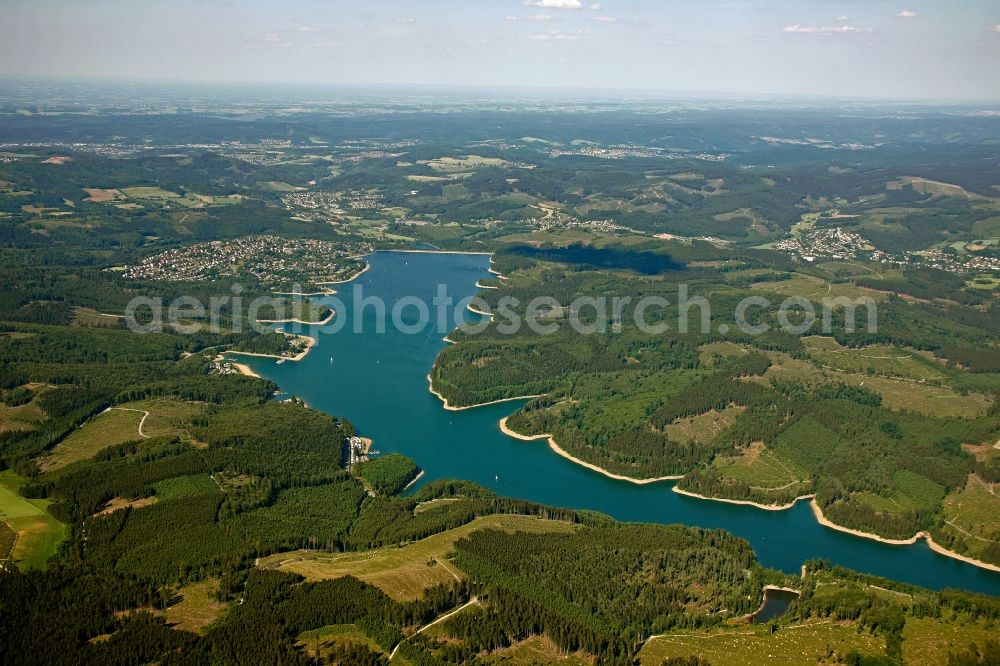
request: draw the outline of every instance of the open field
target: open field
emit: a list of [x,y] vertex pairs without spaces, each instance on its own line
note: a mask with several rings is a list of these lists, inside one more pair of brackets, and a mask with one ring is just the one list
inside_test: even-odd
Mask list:
[[890,486],[880,494],[876,494],[869,492],[861,492],[853,495],[853,499],[869,506],[874,510],[891,514],[916,510],[932,510],[942,501],[944,494],[944,488],[933,482],[912,472],[904,470],[898,470],[893,476]]
[[884,406],[894,410],[905,410],[942,417],[953,416],[971,418],[985,414],[992,404],[992,399],[983,394],[975,393],[962,394],[951,389],[882,377],[871,377],[856,375],[847,375],[849,383],[868,388],[882,395]]
[[375,653],[385,654],[384,650],[373,640],[366,635],[355,624],[341,624],[339,625],[329,625],[299,634],[296,644],[308,655],[315,656],[317,651],[322,658],[327,658],[334,647],[345,647],[362,644]]
[[256,182],[258,186],[271,191],[280,192],[296,192],[305,190],[306,188],[296,186],[285,182],[277,181],[269,181],[265,182],[260,181]]
[[29,500],[20,496],[17,492],[23,480],[9,470],[0,472],[0,519],[18,534],[11,555],[12,560],[23,568],[42,568],[48,560],[56,551],[60,542],[66,537],[66,527],[45,511],[45,507],[49,504],[49,500]]
[[99,511],[94,515],[98,516],[107,515],[126,508],[139,509],[154,504],[159,499],[155,496],[131,500],[118,497],[113,498],[103,505]]
[[737,357],[749,354],[748,350],[742,346],[735,343],[722,341],[705,344],[699,347],[699,359],[702,364],[711,365],[714,358],[717,356],[724,358]]
[[991,398],[984,394],[971,392],[965,395],[949,388],[922,383],[912,379],[870,376],[866,374],[844,372],[833,368],[824,368],[805,361],[794,359],[783,353],[767,353],[773,364],[761,378],[752,378],[747,381],[794,380],[810,386],[831,382],[839,382],[867,388],[882,395],[883,406],[893,410],[905,410],[927,415],[972,417],[984,414],[992,404]]
[[[91,195],[89,200],[100,202],[117,202],[122,196],[140,202],[172,202],[188,208],[203,208],[209,205],[225,205],[239,203],[242,199],[241,195],[218,196],[204,195],[191,192],[178,193],[153,186],[124,187],[119,190],[87,190]],[[275,191],[297,191],[303,188],[298,188],[285,184],[277,184],[294,189],[279,189]],[[92,192],[98,192],[98,199]],[[268,182],[266,186],[273,185]]]
[[966,282],[966,287],[976,289],[994,291],[1000,288],[1000,277],[993,275],[982,274]]
[[[168,399],[154,399],[119,405],[95,416],[56,445],[49,454],[42,459],[42,466],[45,472],[55,470],[74,462],[92,457],[101,450],[110,446],[137,439],[166,435],[186,436],[192,419],[203,412],[204,404]],[[148,412],[148,416],[144,418],[143,412]]]
[[931,618],[908,618],[903,630],[903,655],[905,664],[947,664],[949,653],[967,648],[970,643],[984,644],[987,639],[997,640],[997,628],[970,621],[944,622]]
[[429,182],[448,182],[454,180],[457,176],[435,176],[411,174],[406,176],[407,180],[414,182],[428,183]]
[[844,348],[831,338],[811,337],[803,340],[811,358],[819,365],[854,373],[869,373],[907,378],[923,381],[943,381],[947,378],[940,369],[940,365],[931,355],[913,350],[900,348],[889,345],[874,345],[858,349]]
[[508,161],[498,158],[485,157],[474,155],[467,155],[458,157],[446,156],[431,160],[421,160],[416,163],[425,165],[436,171],[444,172],[448,173],[458,171],[463,171],[480,167],[501,167],[510,165]]
[[136,186],[132,187],[120,188],[120,192],[130,198],[137,199],[163,199],[178,198],[182,195],[171,191],[168,191],[156,186]]
[[852,623],[817,622],[780,628],[774,635],[770,634],[766,626],[714,632],[697,632],[670,634],[651,638],[639,653],[640,664],[659,666],[665,658],[698,656],[714,666],[743,666],[747,664],[767,664],[771,666],[798,666],[829,661],[830,652],[842,655],[854,650],[866,655],[883,655],[885,647],[884,639],[866,633],[859,633]]
[[510,646],[493,652],[483,657],[479,663],[488,664],[520,666],[521,665],[550,664],[564,664],[568,666],[582,666],[592,664],[596,661],[590,656],[580,652],[568,654],[560,650],[548,637],[543,635],[529,637]]
[[978,559],[984,550],[994,544],[994,548],[1000,546],[1000,495],[993,487],[974,475],[970,475],[964,489],[949,494],[943,501],[945,526],[944,530],[962,539],[966,547],[960,551]]
[[156,492],[157,501],[163,501],[219,492],[220,488],[208,474],[176,477],[157,482],[153,486]]
[[41,459],[40,465],[45,472],[53,471],[75,462],[90,458],[103,449],[113,445],[140,438],[139,424],[143,417],[143,413],[116,409],[111,409],[93,417],[71,433],[53,448],[50,453]]
[[47,415],[33,400],[25,404],[12,407],[4,404],[0,404],[0,433],[11,430],[31,430],[39,423],[47,419]]
[[84,191],[89,195],[84,201],[96,203],[105,203],[119,200],[124,197],[123,193],[117,189],[83,188]]
[[13,549],[17,538],[17,533],[9,526],[0,519],[0,562],[7,560],[11,555]]
[[[851,283],[833,283],[813,276],[797,274],[787,280],[760,282],[751,285],[751,289],[769,292],[776,295],[802,297],[815,302],[820,302],[825,298],[847,297],[853,299],[865,297],[873,298],[876,302],[887,299],[887,294],[863,289]],[[863,308],[858,318],[866,316]]]
[[309,580],[322,580],[351,575],[378,587],[398,601],[416,600],[427,588],[461,577],[461,572],[445,560],[454,543],[473,531],[492,528],[510,532],[521,531],[536,533],[573,531],[576,527],[567,523],[528,516],[508,515],[493,515],[478,518],[470,523],[404,546],[357,553],[336,554],[302,550],[279,554],[260,559],[259,566],[297,573]]
[[752,489],[765,491],[792,488],[808,481],[809,475],[793,466],[790,462],[783,460],[765,448],[761,442],[749,446],[741,456],[732,458],[717,457],[714,464],[722,476],[747,483]]
[[218,580],[213,579],[188,584],[178,589],[176,594],[181,598],[166,608],[164,614],[168,622],[183,630],[201,633],[204,628],[220,617],[227,608],[227,604],[216,600],[214,594],[218,588]]
[[118,315],[106,314],[90,308],[78,307],[73,308],[73,319],[71,324],[75,326],[82,326],[102,328],[120,328],[123,324],[123,317]]
[[915,191],[922,194],[929,194],[935,197],[948,196],[954,196],[969,199],[983,199],[984,197],[969,192],[962,187],[958,185],[931,180],[921,177],[905,176],[886,184],[886,190],[899,190],[911,185]]
[[706,413],[681,419],[663,429],[672,441],[686,442],[693,440],[703,443],[709,443],[720,433],[734,423],[736,419],[745,409],[744,407],[732,405],[722,410],[712,410]]

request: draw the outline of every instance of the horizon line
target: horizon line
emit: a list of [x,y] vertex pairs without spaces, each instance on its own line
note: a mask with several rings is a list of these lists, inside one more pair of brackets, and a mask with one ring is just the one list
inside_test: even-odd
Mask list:
[[[598,96],[624,102],[652,101],[673,99],[751,101],[777,100],[864,102],[919,104],[938,106],[1000,105],[1000,97],[975,98],[954,96],[934,97],[901,97],[866,95],[841,95],[812,93],[702,90],[685,90],[661,88],[633,88],[573,86],[551,86],[516,84],[476,83],[382,82],[284,81],[253,79],[196,79],[169,77],[142,78],[79,74],[32,74],[13,72],[0,72],[0,79],[45,82],[97,81],[113,84],[129,84],[211,86],[223,85],[236,87],[245,86],[328,89],[362,89],[403,92],[415,89],[444,90],[485,93],[498,92],[547,92],[562,95],[576,94]],[[544,102],[549,100],[543,98],[536,101]]]

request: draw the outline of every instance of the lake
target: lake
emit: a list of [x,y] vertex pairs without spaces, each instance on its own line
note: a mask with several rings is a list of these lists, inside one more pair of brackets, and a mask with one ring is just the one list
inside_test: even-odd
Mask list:
[[[672,523],[724,529],[749,540],[762,564],[797,573],[805,560],[821,557],[856,570],[937,589],[952,587],[1000,595],[1000,575],[935,553],[923,541],[911,546],[893,546],[841,533],[818,525],[805,501],[786,511],[770,511],[685,497],[673,492],[668,482],[640,486],[608,478],[555,455],[542,440],[527,442],[509,438],[499,431],[497,422],[517,409],[522,402],[509,402],[461,411],[447,411],[428,390],[427,375],[445,342],[432,324],[417,334],[405,334],[388,325],[383,333],[374,330],[375,309],[364,308],[362,333],[356,332],[349,295],[355,283],[362,286],[365,297],[378,296],[391,305],[406,296],[430,303],[442,283],[456,300],[477,294],[476,280],[490,276],[485,255],[379,252],[370,257],[370,268],[351,284],[336,285],[339,295],[323,300],[337,310],[335,321],[322,327],[286,326],[287,331],[313,334],[318,344],[303,361],[278,363],[272,359],[241,356],[240,360],[314,408],[351,420],[361,434],[374,439],[374,448],[382,453],[399,452],[412,458],[426,472],[419,483],[444,478],[467,479],[505,495],[557,506],[600,511],[621,520]],[[473,319],[478,316],[461,311],[460,316]],[[403,311],[415,319],[413,307]],[[345,308],[332,299],[343,297]]]

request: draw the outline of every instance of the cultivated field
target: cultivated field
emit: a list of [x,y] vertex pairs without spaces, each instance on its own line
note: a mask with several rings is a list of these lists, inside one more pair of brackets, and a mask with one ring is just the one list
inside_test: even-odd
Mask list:
[[122,199],[124,196],[122,192],[116,189],[83,188],[88,196],[84,201],[96,203],[106,203]]
[[567,523],[528,516],[508,515],[492,515],[478,518],[468,524],[401,547],[393,547],[358,553],[336,554],[302,550],[279,554],[260,559],[259,566],[297,573],[309,580],[325,580],[351,575],[378,587],[398,601],[416,600],[428,587],[462,578],[464,574],[445,559],[456,541],[476,530],[493,528],[510,532],[521,531],[536,533],[573,531],[576,527]]
[[49,500],[29,500],[22,497],[17,493],[22,481],[11,470],[0,472],[0,519],[16,533],[16,538],[11,555],[12,560],[23,568],[41,568],[55,552],[59,544],[66,537],[66,528],[45,510]]

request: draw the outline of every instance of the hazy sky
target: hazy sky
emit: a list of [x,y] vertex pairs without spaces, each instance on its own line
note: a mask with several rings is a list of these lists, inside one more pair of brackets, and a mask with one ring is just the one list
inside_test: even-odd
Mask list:
[[84,76],[329,83],[398,83],[551,86],[705,92],[825,94],[843,96],[998,99],[1000,95],[1000,0],[600,0],[297,0],[0,0],[0,73]]

